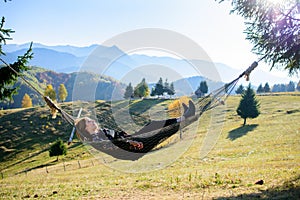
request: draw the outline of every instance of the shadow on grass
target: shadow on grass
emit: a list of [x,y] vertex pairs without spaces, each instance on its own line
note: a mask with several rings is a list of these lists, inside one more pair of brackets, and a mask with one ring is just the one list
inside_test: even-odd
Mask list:
[[229,132],[228,137],[226,137],[233,141],[234,140],[235,140],[245,135],[249,132],[253,131],[258,125],[259,124],[254,124],[250,125],[246,125],[233,130]]
[[299,184],[300,180],[300,176],[299,176],[285,182],[281,185],[280,186],[268,188],[267,190],[261,190],[261,192],[252,193],[246,194],[242,194],[235,196],[223,197],[219,197],[215,199],[217,200],[233,200],[252,199],[266,199],[264,200],[271,199],[287,199],[285,200],[292,199],[299,199],[300,197],[300,188]]

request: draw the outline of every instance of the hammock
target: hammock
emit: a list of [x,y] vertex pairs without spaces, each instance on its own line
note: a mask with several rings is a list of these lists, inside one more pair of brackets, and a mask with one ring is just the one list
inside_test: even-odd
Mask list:
[[[152,150],[159,144],[163,141],[170,137],[174,134],[177,133],[180,128],[190,125],[192,122],[197,121],[202,114],[206,111],[210,110],[219,105],[224,104],[224,102],[232,91],[240,78],[245,76],[248,81],[250,73],[258,66],[258,62],[254,62],[252,65],[235,79],[216,90],[212,92],[208,95],[200,99],[196,103],[198,108],[194,116],[191,116],[181,123],[176,122],[172,123],[168,123],[168,120],[164,121],[168,124],[163,124],[164,122],[153,122],[146,126],[136,133],[125,139],[131,139],[139,142],[143,142],[144,148],[140,149],[136,149],[131,146],[124,140],[108,140],[93,142],[87,142],[93,147],[98,150],[110,155],[116,158],[127,160],[134,160],[138,159],[147,153]],[[45,96],[40,92],[21,75],[16,71],[8,64],[4,63],[28,84],[32,88],[40,94],[44,99],[47,104],[51,110],[54,117],[57,112],[61,114],[62,118],[66,120],[69,124],[75,127],[75,118],[56,105],[48,96]],[[70,142],[72,138],[68,141]]]

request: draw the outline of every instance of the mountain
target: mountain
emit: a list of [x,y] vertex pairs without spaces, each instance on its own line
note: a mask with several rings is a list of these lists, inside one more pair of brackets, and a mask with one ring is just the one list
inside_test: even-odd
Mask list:
[[[145,78],[147,82],[157,82],[159,78],[168,79],[169,82],[173,82],[183,78],[198,76],[202,76],[214,81],[221,82],[228,82],[236,78],[245,69],[239,70],[233,68],[223,63],[213,63],[209,61],[201,60],[188,60],[169,57],[164,57],[134,54],[128,54],[115,46],[108,47],[100,45],[94,45],[83,47],[77,47],[68,45],[48,46],[37,43],[33,43],[33,49],[34,57],[29,64],[34,66],[38,66],[58,72],[67,73],[86,71],[106,76],[110,76],[119,81],[127,84],[130,82],[135,85]],[[259,66],[251,75],[252,86],[267,82],[271,85],[277,83],[289,83],[289,78],[282,78],[268,72],[259,69]],[[7,55],[4,59],[9,62],[13,62],[18,56],[23,54],[28,48],[30,44],[29,43],[21,45],[11,44],[2,46]]]
[[[85,57],[89,55],[97,48],[101,47],[100,45],[93,44],[93,45],[83,47],[79,47],[68,45],[61,45],[51,46],[45,45],[38,43],[32,43],[32,47],[33,49],[37,48],[48,49],[59,52],[72,54],[77,57]],[[16,51],[28,49],[30,45],[30,43],[26,43],[24,44],[19,44],[21,45],[15,44],[11,44],[3,45],[3,51],[9,53],[15,52]],[[102,46],[104,49],[106,47]]]

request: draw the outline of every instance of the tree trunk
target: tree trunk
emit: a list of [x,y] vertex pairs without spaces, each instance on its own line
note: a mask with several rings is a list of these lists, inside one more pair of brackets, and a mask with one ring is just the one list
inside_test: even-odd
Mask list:
[[244,121],[243,126],[247,125],[246,124],[246,119],[248,118],[244,118]]

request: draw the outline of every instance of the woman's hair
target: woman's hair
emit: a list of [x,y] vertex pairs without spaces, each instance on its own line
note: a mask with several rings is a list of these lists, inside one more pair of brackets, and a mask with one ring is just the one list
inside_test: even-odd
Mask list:
[[86,130],[86,121],[89,119],[86,117],[78,119],[75,120],[76,134],[79,139],[83,141],[88,140],[88,141],[92,139],[92,135]]

